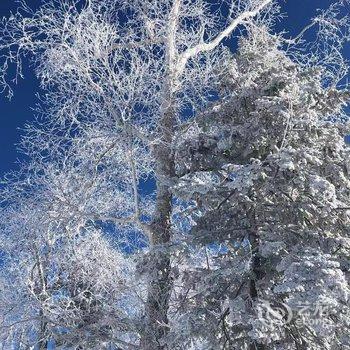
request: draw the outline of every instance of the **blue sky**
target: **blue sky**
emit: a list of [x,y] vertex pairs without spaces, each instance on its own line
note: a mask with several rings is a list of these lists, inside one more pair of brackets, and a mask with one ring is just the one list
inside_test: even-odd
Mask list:
[[[34,115],[32,109],[35,105],[37,101],[36,96],[38,89],[38,84],[30,67],[25,67],[25,79],[20,81],[19,85],[14,88],[15,94],[11,101],[8,101],[5,96],[0,95],[0,116],[1,120],[0,137],[0,177],[10,170],[15,168],[16,160],[22,158],[17,150],[16,145],[20,139],[21,132],[20,128],[26,123],[33,119]],[[278,29],[284,29],[290,32],[291,35],[298,33],[300,30],[316,12],[316,8],[324,8],[331,4],[332,0],[281,0],[281,5],[284,11],[288,16],[278,25]],[[16,0],[0,0],[0,17],[7,16],[16,9]],[[27,4],[33,7],[40,6],[41,0],[27,0]],[[346,54],[350,60],[350,47],[348,47]]]

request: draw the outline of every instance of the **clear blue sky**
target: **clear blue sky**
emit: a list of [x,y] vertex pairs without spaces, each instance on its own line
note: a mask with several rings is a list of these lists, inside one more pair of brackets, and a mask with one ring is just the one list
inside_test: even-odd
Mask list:
[[[6,172],[14,168],[16,160],[21,157],[17,151],[16,146],[20,138],[21,133],[20,128],[23,127],[24,123],[31,120],[34,115],[31,108],[35,106],[37,100],[35,95],[38,90],[38,85],[36,80],[30,67],[25,67],[25,79],[20,81],[19,85],[15,89],[15,94],[12,100],[8,101],[3,95],[0,95],[0,116],[1,120],[0,137],[0,178]],[[325,8],[333,1],[329,0],[281,0],[281,5],[284,11],[288,16],[278,25],[279,29],[283,28],[291,33],[291,35],[298,33],[312,16],[315,15],[317,8]],[[0,0],[0,17],[7,16],[16,9],[16,0]],[[27,0],[27,4],[33,7],[40,6],[41,0]],[[350,59],[350,47],[348,47],[346,54]]]

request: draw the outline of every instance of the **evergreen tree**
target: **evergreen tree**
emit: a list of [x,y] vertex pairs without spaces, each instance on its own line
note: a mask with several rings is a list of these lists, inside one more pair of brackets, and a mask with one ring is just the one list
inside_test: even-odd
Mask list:
[[188,289],[193,297],[188,297],[183,308],[192,311],[186,313],[187,322],[194,324],[193,335],[208,339],[209,348],[250,349],[322,349],[348,348],[349,344],[349,223],[350,193],[349,162],[350,148],[345,144],[344,135],[349,131],[344,108],[350,97],[348,91],[337,90],[332,86],[324,86],[322,69],[315,67],[304,67],[293,62],[281,48],[282,44],[278,37],[271,37],[265,29],[254,28],[245,39],[241,39],[238,52],[228,65],[227,77],[221,89],[230,90],[228,100],[216,103],[210,112],[199,115],[185,131],[180,133],[177,157],[180,182],[177,186],[179,196],[190,203],[185,215],[190,215],[194,223],[189,241],[203,247],[212,246],[207,266],[197,265],[193,271],[183,271],[184,290]]

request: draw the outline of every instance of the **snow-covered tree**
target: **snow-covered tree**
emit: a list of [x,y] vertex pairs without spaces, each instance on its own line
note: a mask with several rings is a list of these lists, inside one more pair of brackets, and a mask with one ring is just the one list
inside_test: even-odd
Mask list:
[[[2,189],[1,248],[5,253],[1,290],[1,311],[5,316],[0,326],[4,346],[25,348],[36,345],[45,350],[51,341],[58,348],[87,349],[115,348],[152,350],[159,349],[339,349],[349,346],[348,283],[349,235],[349,149],[345,147],[346,121],[345,106],[350,96],[344,81],[348,65],[340,53],[349,36],[349,18],[342,12],[348,1],[339,1],[320,14],[294,39],[273,33],[274,21],[279,17],[278,4],[271,0],[224,1],[178,0],[141,1],[95,0],[84,1],[57,0],[46,2],[34,12],[24,2],[18,12],[2,22],[0,31],[1,85],[5,93],[12,95],[11,80],[17,81],[28,58],[32,61],[43,92],[36,123],[28,125],[21,146],[30,159],[17,174],[8,177]],[[280,303],[296,315],[301,302],[328,307],[327,324],[297,326],[298,319],[262,317],[261,312],[268,302]],[[239,49],[233,55],[222,41],[240,35]],[[124,246],[140,236],[132,255]],[[155,182],[153,194],[146,195],[145,186]],[[303,35],[309,31],[316,37],[307,43]],[[14,280],[20,286],[15,291],[11,286]]]
[[[269,35],[264,28],[255,29],[241,40],[238,51],[231,63],[222,88],[233,91],[229,99],[216,103],[211,111],[198,115],[192,125],[180,132],[177,159],[177,170],[181,180],[177,186],[178,195],[191,203],[188,210],[194,223],[191,230],[190,241],[201,246],[212,246],[207,265],[198,265],[191,273],[185,269],[183,287],[190,295],[183,306],[187,313],[182,316],[194,321],[194,335],[217,340],[216,349],[226,344],[227,348],[242,349],[250,348],[293,349],[347,348],[349,344],[349,223],[350,193],[349,168],[350,148],[345,144],[344,137],[350,126],[342,121],[345,117],[343,108],[350,99],[349,91],[336,90],[334,86],[323,86],[323,70],[317,66],[305,67],[295,63],[283,52],[281,39]],[[309,313],[316,312],[315,307],[323,307],[329,313],[317,324],[308,319],[301,329],[294,323],[298,321],[295,317],[287,324],[271,313],[277,304],[287,306],[297,317],[300,306],[307,307]],[[272,307],[263,318],[256,312],[267,303]]]
[[[47,175],[48,185],[42,182],[38,185],[42,175],[35,182],[35,190],[29,182],[18,190],[17,197],[15,187],[11,189],[12,198],[7,198],[9,202],[2,212],[2,242],[1,249],[6,253],[1,271],[1,345],[5,348],[25,349],[36,344],[41,349],[46,349],[48,344],[53,341],[57,347],[100,349],[111,344],[127,344],[132,341],[140,328],[139,320],[143,309],[142,300],[144,292],[144,284],[135,280],[135,262],[133,256],[127,256],[120,250],[113,246],[117,242],[103,235],[96,225],[80,225],[75,215],[64,215],[63,209],[53,191],[58,179]],[[21,184],[17,178],[16,186]]]

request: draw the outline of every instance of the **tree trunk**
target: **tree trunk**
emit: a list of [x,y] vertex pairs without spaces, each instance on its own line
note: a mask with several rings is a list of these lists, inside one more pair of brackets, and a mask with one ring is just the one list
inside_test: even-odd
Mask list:
[[42,309],[40,312],[40,319],[41,317],[40,326],[39,336],[38,349],[41,350],[46,350],[48,346],[48,341],[46,338],[47,327],[47,323],[44,319],[44,315]]
[[146,336],[141,340],[142,349],[149,350],[161,350],[169,348],[161,341],[167,334],[169,329],[168,322],[168,315],[169,300],[172,286],[170,274],[171,266],[169,254],[167,252],[167,247],[162,248],[169,243],[171,238],[172,193],[166,180],[171,179],[175,173],[173,152],[171,145],[173,136],[174,122],[175,118],[172,112],[168,111],[163,117],[162,124],[163,138],[154,148],[154,153],[156,161],[157,192],[155,214],[151,227],[152,232],[151,249],[153,250],[151,270],[149,274],[148,296],[146,310],[147,323]]
[[[257,282],[262,279],[263,275],[261,271],[262,266],[261,265],[261,258],[259,254],[259,238],[256,232],[258,230],[254,229],[254,232],[249,233],[249,240],[251,248],[252,253],[251,270],[251,274],[252,276],[249,283],[249,291],[250,297],[253,303],[258,300],[259,296],[258,285],[257,287]],[[268,348],[264,344],[260,344],[257,342],[252,342],[249,346],[249,350],[265,350]]]

